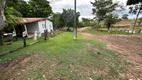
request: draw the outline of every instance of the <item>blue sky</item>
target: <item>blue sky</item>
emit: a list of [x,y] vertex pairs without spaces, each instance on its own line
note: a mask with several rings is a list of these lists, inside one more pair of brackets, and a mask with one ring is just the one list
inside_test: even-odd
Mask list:
[[[96,0],[77,0],[77,12],[78,10],[81,14],[81,17],[89,18],[93,18],[95,16],[93,15],[92,14],[92,4],[91,6],[90,1],[94,2]],[[74,0],[47,0],[51,3],[50,4],[52,7],[53,12],[62,12],[63,7],[65,9],[73,8],[74,6]],[[128,14],[129,10],[127,6],[126,8],[126,4],[127,0],[114,0],[112,1],[117,2],[122,5],[125,6],[126,10],[120,13],[119,12],[120,17],[124,14]],[[136,15],[130,15],[129,18],[135,18]],[[26,0],[24,1],[28,1],[30,0]]]

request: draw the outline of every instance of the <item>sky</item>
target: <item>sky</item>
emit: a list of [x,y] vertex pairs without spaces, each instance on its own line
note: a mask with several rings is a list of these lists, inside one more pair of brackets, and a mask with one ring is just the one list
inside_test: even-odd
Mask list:
[[[92,14],[92,4],[91,6],[90,1],[93,2],[96,0],[77,0],[77,12],[78,10],[81,14],[81,17],[80,18],[84,17],[87,18],[92,18],[95,16],[93,15]],[[62,12],[62,9],[67,9],[74,8],[74,0],[47,0],[49,1],[53,11],[53,12],[57,13],[55,12]],[[126,8],[126,4],[127,0],[113,0],[113,2],[116,2],[120,4],[125,6]],[[119,12],[119,17],[120,17],[124,14],[128,14],[129,10],[128,11],[128,6],[127,9],[124,11],[120,13]],[[136,16],[134,15],[129,15],[129,18],[133,18]],[[26,0],[24,1],[28,1],[30,0]]]

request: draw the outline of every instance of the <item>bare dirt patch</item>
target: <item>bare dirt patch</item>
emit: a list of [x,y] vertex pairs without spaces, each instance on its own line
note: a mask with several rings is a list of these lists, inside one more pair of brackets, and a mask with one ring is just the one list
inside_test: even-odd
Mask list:
[[20,76],[23,74],[22,73],[26,72],[30,69],[32,65],[28,66],[30,65],[26,65],[30,63],[32,64],[31,60],[36,57],[40,55],[39,54],[36,54],[32,55],[24,55],[20,56],[15,59],[11,61],[6,62],[8,63],[2,64],[0,66],[0,79],[3,80],[19,80],[24,79],[22,77],[24,76]]
[[108,49],[115,51],[118,53],[119,53],[120,57],[125,60],[128,64],[126,64],[126,74],[123,74],[123,78],[124,77],[135,79],[142,79],[142,36],[132,35],[127,35],[129,36],[125,35],[97,35],[86,33],[81,32],[87,28],[83,28],[78,30],[80,32],[78,33],[85,37],[92,38],[99,40],[106,44]]

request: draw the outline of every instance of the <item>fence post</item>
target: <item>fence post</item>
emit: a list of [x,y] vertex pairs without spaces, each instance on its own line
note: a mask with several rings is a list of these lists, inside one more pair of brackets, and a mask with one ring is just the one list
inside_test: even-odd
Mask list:
[[0,45],[3,45],[3,37],[0,33]]
[[26,46],[26,37],[27,35],[25,31],[22,33],[23,37],[23,42],[25,48]]
[[25,46],[26,48],[26,37],[23,37],[24,48]]
[[45,36],[45,40],[49,39],[48,38],[48,29],[45,29],[44,32]]

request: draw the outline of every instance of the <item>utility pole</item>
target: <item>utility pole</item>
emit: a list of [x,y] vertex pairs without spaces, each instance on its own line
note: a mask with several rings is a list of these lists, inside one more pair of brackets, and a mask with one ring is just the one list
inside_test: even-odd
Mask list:
[[76,19],[76,0],[74,0],[74,40],[78,39],[77,38],[77,32]]

